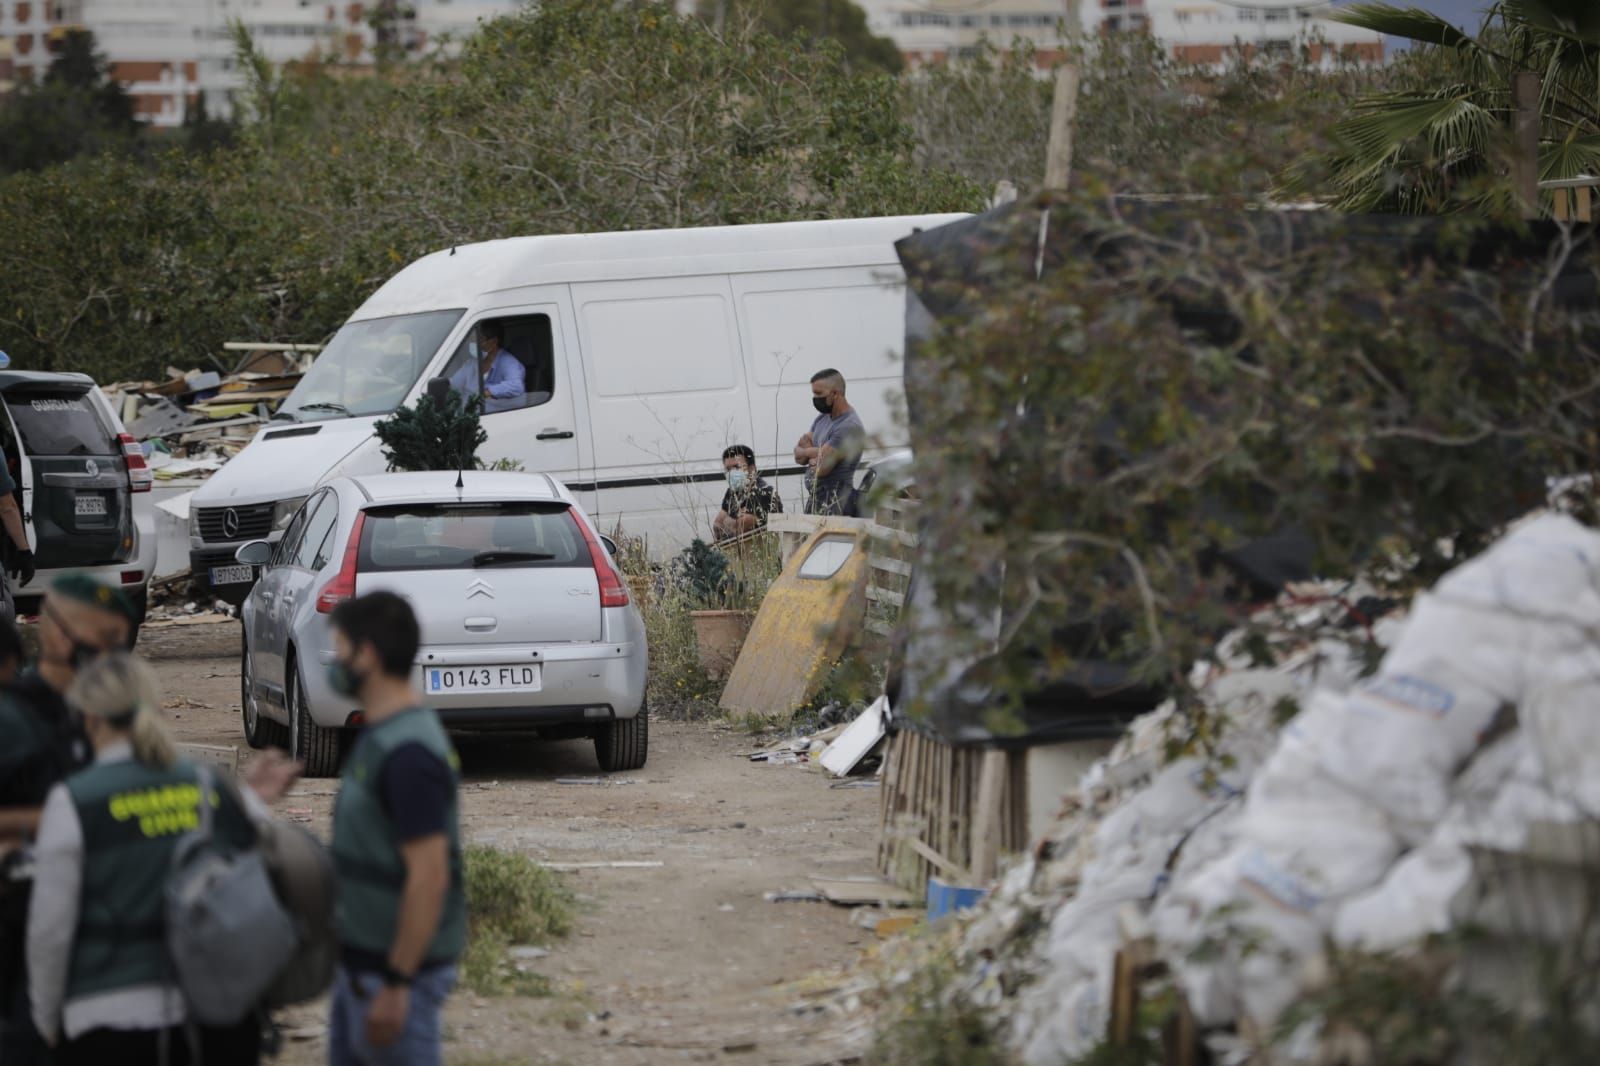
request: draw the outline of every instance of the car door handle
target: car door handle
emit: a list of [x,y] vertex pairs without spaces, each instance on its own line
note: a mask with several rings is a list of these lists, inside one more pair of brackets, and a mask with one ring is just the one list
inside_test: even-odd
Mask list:
[[475,632],[493,632],[497,627],[497,619],[492,616],[479,616],[477,617],[469,617],[464,620],[464,629]]
[[575,435],[573,431],[551,429],[547,429],[537,434],[536,439],[541,441],[548,440],[557,440],[572,439]]

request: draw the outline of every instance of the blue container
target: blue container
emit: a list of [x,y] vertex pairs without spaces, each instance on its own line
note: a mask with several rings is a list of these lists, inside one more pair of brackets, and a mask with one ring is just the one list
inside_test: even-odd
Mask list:
[[988,894],[989,889],[981,888],[961,887],[934,876],[929,878],[927,889],[927,913],[929,922],[936,921],[948,914],[968,909],[974,906]]

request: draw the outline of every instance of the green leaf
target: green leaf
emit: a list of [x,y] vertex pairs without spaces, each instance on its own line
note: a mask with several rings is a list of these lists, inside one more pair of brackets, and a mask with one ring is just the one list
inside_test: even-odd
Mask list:
[[1457,48],[1476,47],[1476,41],[1440,16],[1415,7],[1401,8],[1382,3],[1361,3],[1327,14],[1329,19],[1387,35],[1425,43]]

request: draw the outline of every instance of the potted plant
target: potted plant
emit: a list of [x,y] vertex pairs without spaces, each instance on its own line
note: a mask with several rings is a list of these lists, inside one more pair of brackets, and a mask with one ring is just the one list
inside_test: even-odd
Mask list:
[[697,652],[702,668],[714,679],[725,677],[737,659],[754,616],[754,611],[735,606],[739,585],[731,571],[725,554],[696,538],[680,558],[680,576],[693,608],[689,612],[696,632]]

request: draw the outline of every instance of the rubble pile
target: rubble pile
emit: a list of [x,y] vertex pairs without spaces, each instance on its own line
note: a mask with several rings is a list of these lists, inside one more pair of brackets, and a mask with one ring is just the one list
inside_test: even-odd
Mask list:
[[[1143,717],[1085,777],[1044,839],[956,929],[958,973],[944,995],[997,1019],[1000,1038],[1026,1064],[1075,1061],[1107,1040],[1118,952],[1139,941],[1224,1060],[1243,1061],[1253,1039],[1278,1040],[1274,1061],[1316,1061],[1322,1033],[1314,1017],[1283,1041],[1285,1018],[1327,975],[1326,947],[1371,952],[1408,951],[1435,934],[1471,927],[1490,936],[1459,982],[1508,1004],[1531,967],[1505,961],[1532,942],[1569,943],[1585,932],[1600,844],[1594,816],[1600,806],[1600,644],[1600,534],[1562,515],[1543,514],[1522,522],[1487,552],[1457,568],[1411,606],[1373,621],[1351,605],[1354,593],[1295,589],[1266,619],[1275,665],[1260,667],[1261,648],[1237,633],[1221,644],[1218,666],[1195,680],[1218,730],[1213,752],[1168,759],[1178,711],[1169,704]],[[899,964],[890,986],[913,981],[915,965]]]
[[234,373],[193,369],[186,372],[169,366],[167,381],[120,382],[101,387],[121,417],[129,434],[144,444],[150,466],[157,481],[206,478],[246,446],[293,389],[309,364],[309,353],[271,348],[247,351]]

